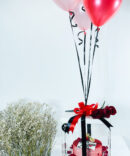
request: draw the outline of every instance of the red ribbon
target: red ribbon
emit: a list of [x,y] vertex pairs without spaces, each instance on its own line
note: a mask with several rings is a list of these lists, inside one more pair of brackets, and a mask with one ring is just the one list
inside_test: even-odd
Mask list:
[[71,132],[73,133],[75,127],[78,121],[83,115],[87,116],[91,116],[92,112],[96,110],[98,107],[98,103],[89,105],[85,105],[84,102],[80,102],[79,104],[78,102],[79,108],[75,108],[74,111],[74,112],[76,115],[73,119],[69,128],[69,131],[73,131]]

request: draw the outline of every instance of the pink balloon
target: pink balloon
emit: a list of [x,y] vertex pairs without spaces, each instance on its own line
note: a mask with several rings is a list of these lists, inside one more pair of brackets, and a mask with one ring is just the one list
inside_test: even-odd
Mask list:
[[83,3],[82,2],[80,3],[79,4],[74,10],[75,15],[74,20],[75,24],[77,24],[80,29],[84,31],[90,28],[91,24],[91,21],[89,17],[84,9]]
[[70,11],[71,11],[78,5],[81,0],[53,0],[58,6],[64,10],[69,12]]

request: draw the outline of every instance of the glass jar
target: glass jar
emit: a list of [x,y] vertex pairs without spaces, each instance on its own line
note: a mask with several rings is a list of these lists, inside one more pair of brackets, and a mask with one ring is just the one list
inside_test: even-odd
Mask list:
[[[85,156],[111,156],[111,132],[109,128],[108,128],[99,120],[90,119],[86,119],[86,149],[87,155]],[[72,132],[66,133],[64,133],[64,137],[62,147],[62,156],[82,156],[82,147],[81,130],[81,126],[80,121],[79,121],[76,126],[72,135]]]

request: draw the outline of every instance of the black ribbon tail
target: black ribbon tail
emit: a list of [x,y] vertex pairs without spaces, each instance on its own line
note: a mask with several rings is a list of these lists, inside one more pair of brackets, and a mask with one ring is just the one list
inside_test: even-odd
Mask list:
[[65,133],[69,133],[70,127],[73,121],[76,116],[74,116],[70,118],[68,122],[69,123],[65,123],[62,125],[62,129]]
[[98,119],[100,120],[110,129],[112,127],[114,127],[109,123],[111,122],[109,122],[105,119],[103,118]]

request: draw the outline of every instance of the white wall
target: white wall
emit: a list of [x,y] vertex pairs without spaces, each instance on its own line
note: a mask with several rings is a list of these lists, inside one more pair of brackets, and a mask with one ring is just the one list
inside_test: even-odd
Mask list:
[[[57,115],[61,117],[64,110],[76,106],[78,102],[82,100],[83,96],[82,93],[79,73],[73,41],[67,13],[58,8],[51,0],[0,0],[0,105],[2,110],[5,107],[7,103],[23,98],[24,98],[47,102],[55,108],[58,107]],[[111,120],[115,125],[114,132],[124,136],[129,140],[130,123],[129,120],[130,98],[130,42],[130,0],[124,0],[121,8],[117,15],[110,21],[106,25],[101,28],[100,41],[100,48],[97,52],[94,70],[93,81],[90,97],[90,102],[102,102],[106,100],[108,104],[117,106],[118,111],[118,115]]]

